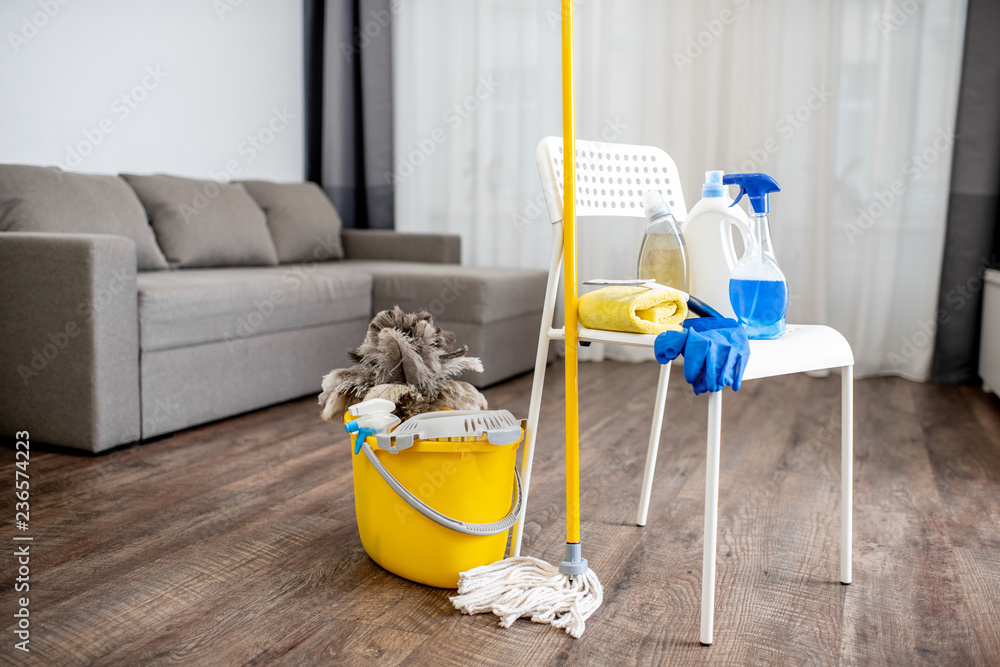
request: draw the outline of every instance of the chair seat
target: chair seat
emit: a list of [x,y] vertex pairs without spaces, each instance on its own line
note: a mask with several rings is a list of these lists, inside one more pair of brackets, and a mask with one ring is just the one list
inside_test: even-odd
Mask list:
[[815,370],[834,368],[853,365],[854,361],[852,350],[846,339],[836,330],[824,325],[786,325],[786,332],[781,338],[773,340],[750,340],[750,356],[742,379],[747,380]]
[[[636,334],[621,332],[590,329],[582,326],[578,326],[578,337],[580,341],[607,343],[638,347],[652,348],[657,335]],[[553,329],[549,329],[549,340],[565,340],[565,328]]]
[[[750,357],[742,379],[746,380],[853,365],[853,354],[850,346],[842,334],[825,325],[800,325],[790,324],[781,338],[773,340],[750,340]],[[657,335],[638,334],[590,329],[580,326],[578,335],[580,341],[608,343],[637,347],[652,348]],[[562,341],[565,337],[563,328],[549,330],[549,339]]]

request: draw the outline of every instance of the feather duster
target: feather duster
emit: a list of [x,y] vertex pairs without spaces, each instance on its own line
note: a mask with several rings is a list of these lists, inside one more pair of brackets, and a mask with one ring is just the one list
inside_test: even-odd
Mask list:
[[403,419],[425,412],[448,408],[462,410],[487,408],[486,398],[470,384],[451,378],[465,371],[483,372],[480,358],[466,356],[467,346],[455,349],[455,333],[436,328],[428,312],[406,313],[397,307],[379,312],[370,323],[363,344],[348,352],[355,365],[345,369],[333,370],[323,378],[319,403],[322,407],[321,418],[331,422],[340,422],[350,405],[375,398],[385,398],[397,404],[396,415]]

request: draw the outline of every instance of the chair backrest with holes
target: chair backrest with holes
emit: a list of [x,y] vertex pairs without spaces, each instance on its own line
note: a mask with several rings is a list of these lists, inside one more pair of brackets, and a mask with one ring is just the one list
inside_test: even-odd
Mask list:
[[[659,190],[677,220],[682,221],[686,218],[687,212],[676,165],[667,153],[657,147],[577,140],[575,149],[576,211],[577,217],[644,217],[643,196],[647,189],[654,188]],[[563,141],[561,137],[546,137],[539,143],[536,153],[536,161],[542,183],[550,220],[554,223],[563,219]]]

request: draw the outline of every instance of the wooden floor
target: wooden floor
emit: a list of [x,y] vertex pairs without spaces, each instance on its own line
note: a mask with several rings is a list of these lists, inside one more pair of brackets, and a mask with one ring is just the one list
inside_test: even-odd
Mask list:
[[[96,457],[33,450],[31,460],[30,663],[39,665],[114,664],[577,665],[749,664],[1000,665],[1000,401],[973,388],[945,388],[888,378],[856,382],[854,584],[837,583],[839,528],[839,377],[816,379],[800,375],[754,381],[724,398],[715,645],[698,645],[705,459],[706,397],[694,397],[676,368],[647,528],[634,526],[657,365],[582,364],[582,502],[584,554],[605,586],[605,599],[581,639],[523,620],[504,631],[493,616],[462,617],[450,605],[447,591],[412,584],[379,568],[365,555],[356,528],[348,437],[319,419],[314,399],[304,399]],[[561,560],[564,540],[561,365],[550,368],[523,552],[552,562]],[[0,659],[21,664],[26,656],[13,649],[14,562],[9,545],[1,558],[3,594]],[[490,404],[526,417],[530,375],[487,390]],[[13,517],[14,453],[0,449],[3,515]]]

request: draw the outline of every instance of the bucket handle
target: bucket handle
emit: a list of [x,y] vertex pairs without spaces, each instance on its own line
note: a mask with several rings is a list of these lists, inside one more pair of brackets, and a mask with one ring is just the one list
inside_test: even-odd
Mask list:
[[470,523],[453,519],[437,511],[425,503],[400,484],[382,464],[372,450],[369,444],[365,441],[362,445],[362,450],[370,463],[386,483],[405,501],[414,509],[427,518],[447,528],[460,533],[470,535],[492,535],[508,531],[516,522],[521,511],[522,503],[522,488],[518,470],[514,468],[516,492],[516,500],[515,505],[508,515],[499,521],[488,523]]

